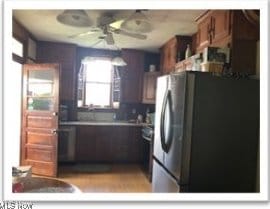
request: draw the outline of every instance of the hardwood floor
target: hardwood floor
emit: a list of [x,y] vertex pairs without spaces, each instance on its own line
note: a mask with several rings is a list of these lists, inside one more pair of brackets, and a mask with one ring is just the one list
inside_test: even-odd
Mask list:
[[59,166],[59,172],[58,179],[62,180],[75,185],[83,192],[96,193],[131,193],[146,193],[151,192],[151,184],[148,180],[145,174],[141,169],[140,165],[132,164],[111,164],[108,170],[104,171],[96,172],[75,171],[69,166]]

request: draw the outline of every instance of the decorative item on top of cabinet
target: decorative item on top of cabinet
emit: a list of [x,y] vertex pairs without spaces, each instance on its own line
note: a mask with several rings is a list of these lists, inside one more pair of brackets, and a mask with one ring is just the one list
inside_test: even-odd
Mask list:
[[162,74],[168,74],[174,71],[175,67],[175,65],[177,62],[185,59],[185,51],[187,47],[188,44],[192,45],[192,37],[190,36],[180,36],[178,35],[172,38],[163,45],[160,49],[161,55],[160,62],[160,66]]
[[145,72],[144,75],[143,92],[143,97],[142,102],[146,104],[155,104],[156,89],[157,77],[161,75],[161,73],[159,72]]

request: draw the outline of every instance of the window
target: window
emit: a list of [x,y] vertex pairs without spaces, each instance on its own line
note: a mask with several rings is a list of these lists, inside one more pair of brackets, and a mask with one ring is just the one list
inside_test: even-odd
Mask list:
[[12,40],[12,56],[13,60],[17,62],[22,63],[24,62],[24,47],[23,42],[22,42],[17,39],[13,37]]
[[22,43],[13,37],[12,44],[12,52],[18,56],[21,57],[23,57],[23,43]]
[[110,58],[92,58],[92,59],[82,64],[83,68],[83,72],[80,72],[79,78],[78,89],[78,106],[90,106],[102,108],[107,108],[111,107],[112,103],[112,87],[113,69]]

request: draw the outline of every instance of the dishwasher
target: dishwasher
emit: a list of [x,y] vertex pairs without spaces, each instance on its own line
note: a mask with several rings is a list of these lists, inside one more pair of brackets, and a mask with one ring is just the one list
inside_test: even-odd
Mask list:
[[75,160],[75,144],[76,134],[76,130],[75,126],[60,126],[58,140],[58,162],[74,162]]

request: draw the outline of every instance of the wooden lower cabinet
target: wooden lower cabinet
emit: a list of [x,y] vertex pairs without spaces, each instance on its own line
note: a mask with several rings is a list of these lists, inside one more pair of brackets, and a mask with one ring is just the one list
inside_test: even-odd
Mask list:
[[76,140],[75,159],[77,161],[87,161],[91,159],[95,159],[96,157],[96,139],[95,126],[78,126],[76,130]]
[[143,139],[141,137],[141,127],[109,126],[78,126],[76,131],[77,135],[76,140],[76,162],[107,163],[135,163],[142,162]]

